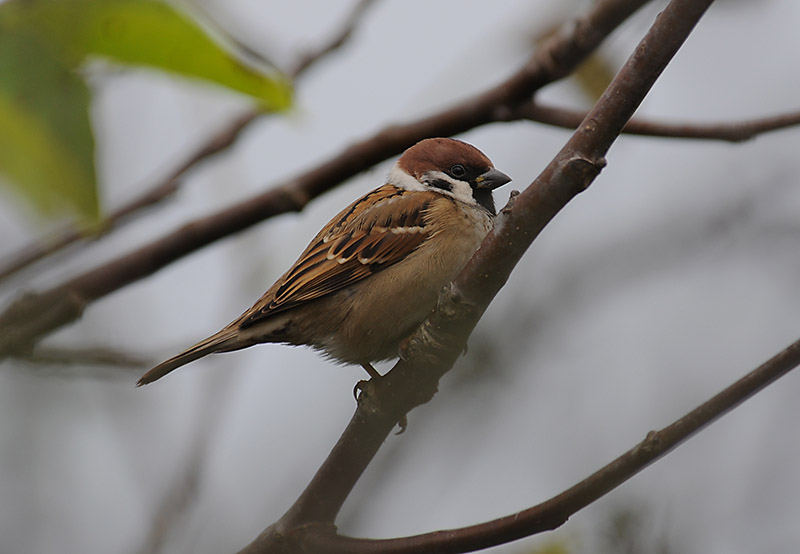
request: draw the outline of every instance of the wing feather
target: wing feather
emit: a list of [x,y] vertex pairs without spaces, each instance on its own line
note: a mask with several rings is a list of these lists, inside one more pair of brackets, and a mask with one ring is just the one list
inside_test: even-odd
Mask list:
[[293,307],[325,296],[345,288],[404,259],[432,235],[426,219],[430,204],[442,195],[416,191],[411,195],[404,189],[390,185],[384,185],[361,198],[340,213],[314,239],[288,272],[249,310],[236,322],[241,328],[253,325],[275,314]]

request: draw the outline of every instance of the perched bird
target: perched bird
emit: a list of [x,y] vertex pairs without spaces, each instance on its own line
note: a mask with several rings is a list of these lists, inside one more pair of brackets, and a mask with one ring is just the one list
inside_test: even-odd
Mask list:
[[496,214],[492,191],[510,181],[481,151],[466,143],[448,137],[423,140],[405,151],[388,174],[387,183],[363,196],[339,213],[320,231],[290,269],[249,309],[220,331],[151,369],[138,380],[137,387],[154,381],[181,366],[212,353],[233,351],[261,343],[280,343],[309,346],[344,364],[360,364],[372,377],[379,376],[371,363],[397,357],[400,343],[411,334],[435,307],[440,290],[458,275],[491,229]]

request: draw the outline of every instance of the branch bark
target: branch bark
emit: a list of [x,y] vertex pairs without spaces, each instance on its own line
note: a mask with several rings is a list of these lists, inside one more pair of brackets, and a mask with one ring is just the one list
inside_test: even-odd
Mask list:
[[541,87],[567,75],[619,25],[648,0],[606,0],[597,3],[588,14],[544,43],[521,69],[505,81],[481,94],[463,101],[434,115],[385,129],[374,136],[345,148],[341,153],[285,183],[210,216],[193,221],[163,237],[46,291],[26,295],[10,305],[0,317],[0,357],[29,352],[40,337],[79,318],[86,306],[98,299],[154,272],[184,256],[217,240],[245,229],[271,216],[302,209],[310,200],[349,178],[398,153],[425,137],[455,135],[487,123],[500,120],[509,108],[526,101]]
[[[691,139],[709,139],[733,142],[743,142],[766,132],[782,129],[800,124],[800,111],[773,116],[736,122],[700,123],[655,121],[633,118],[623,128],[623,133],[646,136]],[[508,113],[508,121],[515,121],[525,119],[568,129],[576,129],[586,116],[586,112],[551,106],[544,106],[534,101],[520,105]]]
[[[439,380],[454,364],[474,327],[488,305],[505,282],[518,261],[545,225],[575,196],[587,188],[605,165],[605,155],[656,80],[713,0],[672,0],[603,95],[556,157],[532,184],[511,200],[498,217],[495,227],[471,261],[441,297],[438,307],[411,338],[400,360],[391,371],[380,380],[372,380],[361,387],[362,395],[356,412],[334,448],[301,496],[279,521],[269,527],[241,552],[246,554],[305,552],[356,552],[350,548],[324,547],[324,540],[310,544],[303,541],[307,538],[335,532],[334,520],[349,493],[391,430],[413,408],[431,399],[436,392]],[[419,543],[409,544],[395,543],[399,552],[463,552],[498,544],[489,540],[470,547],[457,536],[429,550]],[[359,551],[374,552],[365,540]]]
[[469,552],[509,542],[559,527],[572,515],[616,488],[668,453],[698,432],[800,365],[800,339],[710,399],[661,430],[649,432],[644,440],[590,476],[550,499],[528,509],[477,525],[394,539],[378,540],[354,538],[337,535],[328,527],[308,527],[297,531],[293,538],[299,544],[299,551],[321,554],[347,553],[356,554],[441,554]]

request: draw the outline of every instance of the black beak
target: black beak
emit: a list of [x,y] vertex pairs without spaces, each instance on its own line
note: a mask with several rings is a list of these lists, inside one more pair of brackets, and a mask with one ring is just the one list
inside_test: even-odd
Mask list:
[[511,178],[499,170],[493,168],[478,176],[475,180],[475,188],[493,190],[511,181]]

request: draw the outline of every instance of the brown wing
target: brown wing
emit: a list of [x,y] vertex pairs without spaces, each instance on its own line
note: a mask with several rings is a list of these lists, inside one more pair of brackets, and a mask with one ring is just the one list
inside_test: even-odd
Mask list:
[[250,326],[274,314],[345,288],[404,259],[431,235],[424,217],[432,201],[441,196],[431,192],[410,192],[392,185],[384,185],[362,197],[339,214],[314,239],[290,270],[247,312],[236,323],[241,327]]

